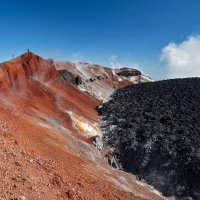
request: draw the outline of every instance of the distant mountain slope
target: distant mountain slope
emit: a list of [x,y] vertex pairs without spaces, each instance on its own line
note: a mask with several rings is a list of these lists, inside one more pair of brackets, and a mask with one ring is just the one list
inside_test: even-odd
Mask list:
[[6,200],[15,199],[42,199],[47,200],[52,199],[57,199],[62,200],[67,199],[92,200],[96,199],[100,200],[109,199],[135,199],[142,200],[151,199],[158,200],[165,199],[159,193],[147,185],[140,182],[132,175],[119,170],[114,170],[108,165],[107,161],[97,149],[92,145],[93,137],[97,135],[101,136],[102,133],[99,122],[99,117],[96,109],[100,104],[100,102],[86,93],[79,90],[79,86],[80,80],[73,74],[66,70],[56,70],[53,60],[46,60],[30,52],[20,56],[15,59],[0,64],[0,174],[0,199]]
[[[110,99],[110,96],[115,90],[131,84],[136,84],[140,82],[146,82],[153,81],[152,79],[144,75],[139,71],[135,69],[129,68],[113,69],[105,67],[99,65],[95,65],[81,62],[71,63],[73,62],[56,62],[56,67],[61,73],[62,71],[62,70],[66,70],[72,74],[73,76],[81,78],[80,79],[79,86],[78,86],[82,91],[86,91],[87,92],[92,96],[101,101],[105,102]],[[67,72],[63,71],[63,73]]]
[[115,92],[112,96],[112,100],[102,105],[99,110],[102,116],[104,132],[105,132],[104,139],[105,143],[114,149],[114,151],[125,170],[131,172],[152,185],[167,196],[176,196],[177,199],[181,199],[184,197],[191,197],[196,200],[200,199],[200,108],[200,78],[189,78],[187,79],[178,79],[139,84],[126,87]]

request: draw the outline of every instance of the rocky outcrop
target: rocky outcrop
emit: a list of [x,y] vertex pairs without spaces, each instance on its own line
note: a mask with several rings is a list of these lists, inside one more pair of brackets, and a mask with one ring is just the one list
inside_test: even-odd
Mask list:
[[200,78],[190,78],[186,79],[178,79],[139,84],[126,87],[115,92],[112,96],[112,100],[102,105],[98,110],[102,116],[104,132],[104,142],[114,149],[114,153],[117,157],[122,165],[123,169],[136,175],[141,179],[152,185],[166,196],[174,196],[178,199],[189,197],[197,200],[200,199],[200,108],[199,104],[200,96]]
[[127,68],[123,67],[125,68],[116,69],[115,72],[117,75],[127,77],[140,76],[141,74],[141,72],[140,71],[135,69]]

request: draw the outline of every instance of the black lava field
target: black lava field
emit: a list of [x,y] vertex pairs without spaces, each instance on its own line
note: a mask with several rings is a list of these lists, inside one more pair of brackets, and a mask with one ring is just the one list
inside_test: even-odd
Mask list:
[[105,133],[104,138],[104,143],[114,149],[114,153],[118,159],[124,170],[132,173],[142,180],[152,185],[166,196],[175,196],[176,199],[181,199],[185,197],[192,197],[192,199],[200,200],[200,78],[188,78],[184,79],[175,79],[129,86],[115,92],[112,96],[112,100],[104,104],[98,109],[103,121],[102,126]]

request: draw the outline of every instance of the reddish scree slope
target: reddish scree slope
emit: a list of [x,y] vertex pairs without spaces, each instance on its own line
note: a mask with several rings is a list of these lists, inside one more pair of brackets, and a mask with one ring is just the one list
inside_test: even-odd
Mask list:
[[6,200],[11,199],[16,199],[23,195],[27,199],[83,199],[87,200],[116,199],[151,199],[155,200],[160,199],[164,199],[161,195],[157,194],[149,187],[139,182],[130,174],[117,170],[112,169],[107,163],[100,153],[91,145],[90,138],[92,134],[101,132],[98,123],[98,115],[95,109],[100,103],[91,97],[83,93],[73,86],[65,82],[59,80],[59,74],[56,70],[52,60],[45,60],[38,56],[31,53],[27,53],[15,59],[1,64],[0,69],[0,147],[0,199]]

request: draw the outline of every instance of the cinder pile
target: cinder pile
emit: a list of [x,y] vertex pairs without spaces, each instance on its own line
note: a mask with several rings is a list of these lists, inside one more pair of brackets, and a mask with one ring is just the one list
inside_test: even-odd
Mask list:
[[188,78],[186,79],[178,79],[168,80],[129,86],[115,92],[112,96],[113,99],[99,108],[99,112],[102,116],[103,122],[103,127],[105,132],[104,141],[107,145],[114,148],[114,153],[119,160],[124,170],[133,173],[162,192],[165,196],[176,196],[177,199],[190,196],[194,199],[200,199],[200,78]]

